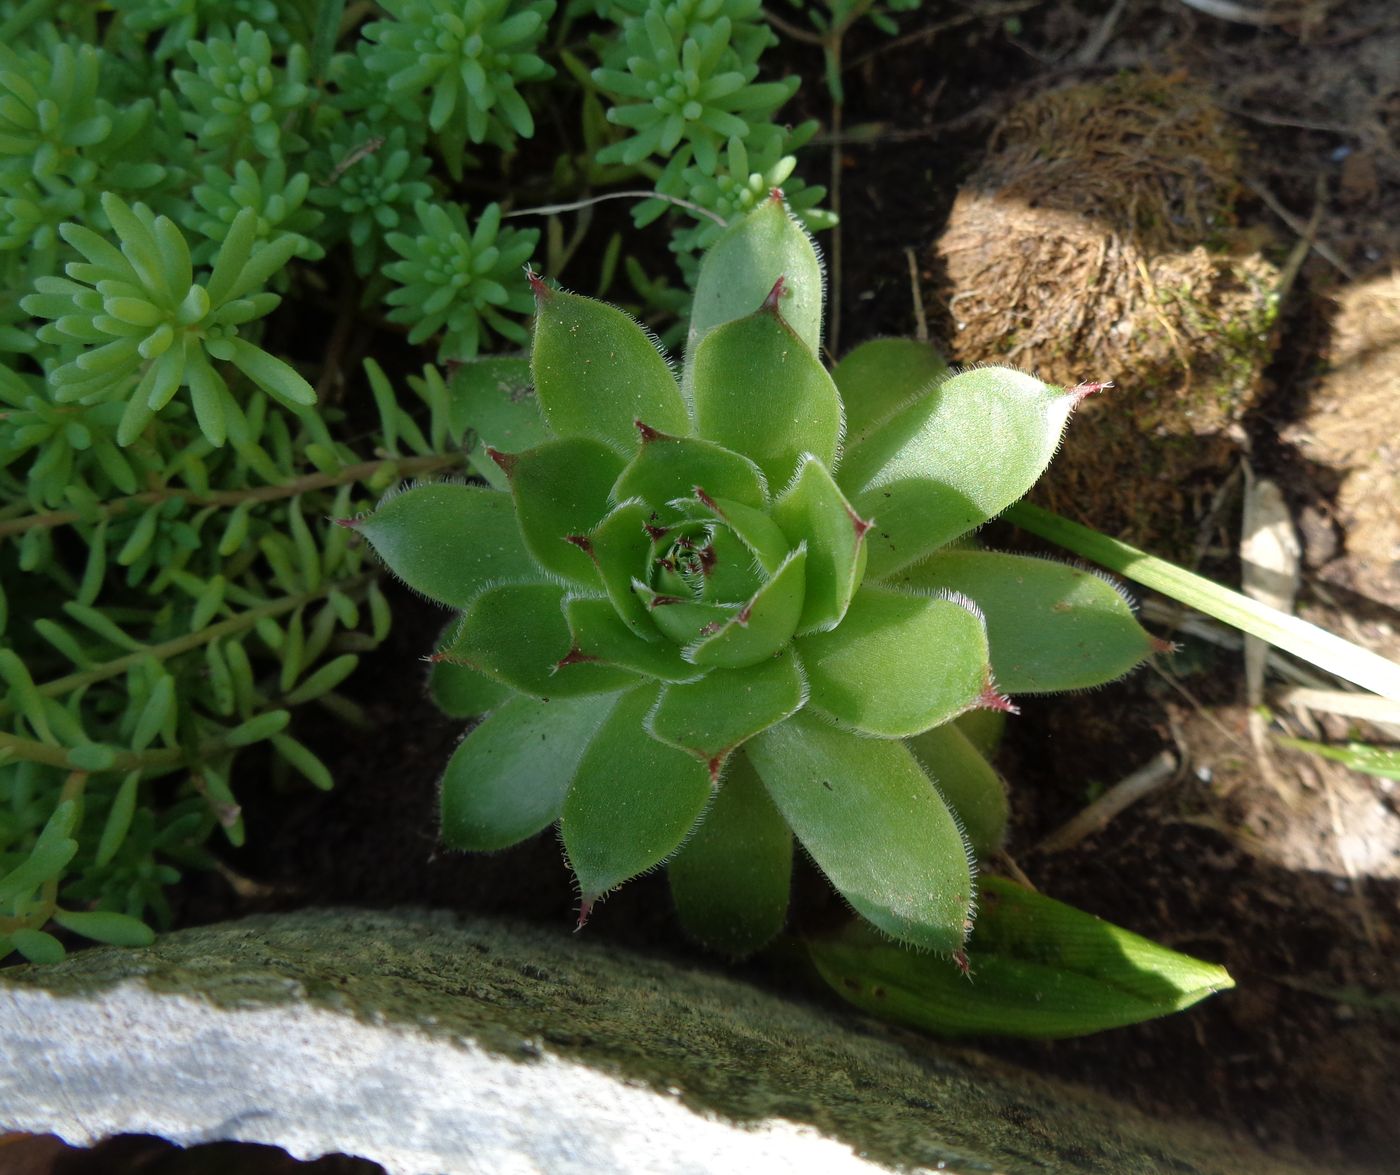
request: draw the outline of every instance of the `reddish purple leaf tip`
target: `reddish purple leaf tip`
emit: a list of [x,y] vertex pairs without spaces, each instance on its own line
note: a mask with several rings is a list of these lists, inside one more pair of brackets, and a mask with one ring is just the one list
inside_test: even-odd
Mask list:
[[788,290],[785,275],[780,275],[763,302],[761,309],[768,312],[778,312],[781,299],[787,296]]
[[356,529],[360,524],[362,519],[357,517],[353,518],[337,518],[332,521],[337,525],[349,529]]
[[538,303],[546,301],[553,296],[553,291],[538,272],[531,266],[527,265],[524,270],[533,295]]
[[509,478],[518,459],[517,455],[499,451],[487,445],[486,453]]
[[856,533],[857,541],[861,540],[869,530],[873,528],[875,522],[862,519],[858,514],[847,506],[847,512]]
[[582,930],[586,924],[592,912],[595,903],[598,895],[583,895],[575,928],[575,933]]
[[640,435],[641,440],[644,444],[664,438],[664,434],[648,425],[640,419],[634,419],[634,425],[637,429]]
[[697,485],[692,488],[698,500],[708,508],[720,516],[725,517],[722,511],[715,500],[701,486]]
[[1151,642],[1152,651],[1157,654],[1172,654],[1178,652],[1181,646],[1174,642],[1160,638],[1152,637]]
[[779,186],[774,186],[769,189],[769,196],[770,200],[781,203],[786,199],[782,190]]
[[993,710],[1015,715],[1020,713],[1019,708],[1006,696],[1000,693],[989,676],[973,708]]
[[1067,389],[1067,394],[1074,398],[1076,404],[1093,394],[1114,388],[1115,384],[1111,381],[1086,381]]
[[570,665],[594,662],[600,661],[598,657],[585,653],[576,646],[557,662],[555,667],[556,671]]
[[591,556],[593,552],[592,544],[588,537],[583,535],[568,535],[564,537],[564,541],[570,543]]
[[965,950],[959,949],[953,953],[952,960],[964,977],[970,978],[971,974],[970,964]]

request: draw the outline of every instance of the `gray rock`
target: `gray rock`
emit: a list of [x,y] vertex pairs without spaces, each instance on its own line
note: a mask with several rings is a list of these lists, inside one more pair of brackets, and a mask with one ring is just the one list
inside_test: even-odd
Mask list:
[[706,970],[619,952],[562,933],[421,912],[310,911],[178,932],[146,950],[93,949],[52,967],[15,967],[0,973],[0,1129],[51,1133],[80,1146],[121,1132],[154,1133],[184,1145],[219,1139],[273,1143],[304,1159],[335,1151],[371,1158],[398,1175],[608,1172],[864,1172],[893,1168],[968,1172],[1171,1172],[1175,1175],[1286,1175],[1307,1169],[1193,1124],[1156,1122],[1090,1094],[860,1018],[791,1002]]

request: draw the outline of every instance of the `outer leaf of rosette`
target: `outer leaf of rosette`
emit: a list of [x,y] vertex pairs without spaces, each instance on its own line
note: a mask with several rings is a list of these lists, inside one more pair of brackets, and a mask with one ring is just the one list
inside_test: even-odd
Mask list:
[[842,623],[836,629],[799,638],[796,644],[808,673],[810,687],[809,706],[845,729],[886,738],[903,738],[931,728],[976,705],[990,684],[987,637],[981,616],[963,600],[906,594],[868,585],[858,590]]
[[486,583],[503,581],[540,581],[545,573],[527,551],[516,523],[514,506],[509,495],[481,487],[442,482],[418,485],[387,495],[371,513],[348,524],[363,536],[392,572],[410,587],[436,601],[455,607],[465,607]]
[[809,941],[812,960],[833,989],[856,1006],[879,1017],[948,1036],[1001,1035],[1055,1039],[1073,1037],[1146,1020],[1178,1011],[1235,984],[1224,968],[1175,952],[1098,918],[993,876],[983,881],[982,909],[967,949],[973,980],[951,962],[935,960],[892,944],[856,922],[837,935]]
[[662,431],[683,434],[690,431],[689,417],[677,382],[653,339],[625,312],[604,302],[536,285],[537,311],[531,365],[540,406],[551,428],[560,437],[591,437],[624,452],[634,452],[640,442],[634,422],[639,419]]
[[716,327],[749,314],[762,305],[780,278],[784,280],[783,316],[813,354],[820,348],[824,285],[823,269],[811,238],[789,214],[781,198],[771,198],[728,228],[708,250],[699,267],[687,341],[687,366],[693,362],[698,344]]
[[921,590],[958,592],[975,601],[986,618],[993,670],[999,687],[1011,693],[1049,692],[1094,687],[1122,676],[1154,652],[1154,638],[1138,623],[1126,595],[1107,579],[1088,570],[1045,558],[977,550],[939,551],[928,560],[892,575],[886,582]]
[[670,886],[682,927],[707,946],[735,958],[746,956],[761,948],[781,929],[786,918],[791,884],[793,836],[750,764],[741,753],[733,758],[715,799],[701,824],[668,865]]
[[692,682],[701,677],[705,670],[685,661],[681,655],[681,646],[670,640],[641,640],[622,620],[609,600],[593,597],[576,597],[565,601],[565,614],[574,645],[569,656],[616,667],[667,682]]
[[835,460],[842,432],[842,407],[834,382],[817,357],[774,308],[766,308],[713,329],[702,341],[694,354],[692,391],[698,435],[750,457],[763,471],[771,485],[786,485],[804,455],[810,453],[831,467]]
[[948,375],[948,366],[936,350],[927,343],[901,338],[873,339],[858,346],[837,364],[832,373],[844,406],[846,419],[846,447],[850,448],[863,440],[870,430],[925,389]]
[[706,668],[741,668],[754,665],[779,652],[792,638],[802,611],[805,583],[806,547],[799,545],[754,596],[715,631],[703,635],[683,650],[684,659]]
[[977,368],[939,383],[893,414],[846,451],[837,481],[858,511],[875,523],[867,538],[870,550],[866,577],[877,580],[919,560],[997,514],[1024,495],[1039,478],[1053,456],[1077,396],[1009,368]]
[[637,674],[612,666],[568,658],[574,644],[562,608],[566,590],[555,584],[536,584],[498,586],[482,592],[465,612],[449,642],[438,654],[441,659],[472,668],[519,692],[543,699],[617,691],[636,684]]
[[954,818],[904,742],[865,739],[832,728],[805,711],[751,739],[744,750],[782,816],[828,879],[859,913],[885,933],[913,946],[948,954],[962,947],[973,904],[973,881],[965,845]]
[[1008,815],[1008,802],[1005,784],[997,773],[956,725],[950,722],[930,729],[908,739],[906,744],[935,782],[942,797],[960,820],[968,843],[979,857],[987,856],[1002,848]]
[[585,905],[625,881],[662,863],[675,852],[700,818],[712,795],[707,771],[694,757],[651,738],[643,728],[644,719],[655,703],[659,687],[650,683],[624,694],[589,743],[578,766],[561,814],[560,828],[569,863],[576,876]]
[[656,508],[675,499],[690,496],[698,485],[704,487],[709,494],[760,509],[767,504],[767,484],[761,470],[749,459],[738,453],[707,440],[666,435],[648,428],[642,435],[642,448],[620,475],[612,490],[613,500],[620,502],[636,497]]
[[[484,714],[499,707],[514,695],[514,691],[502,683],[467,666],[443,660],[434,660],[430,667],[428,687],[430,697],[442,712],[452,717],[469,718]],[[439,648],[450,646],[460,623],[460,618],[455,618],[442,633],[437,643]]]
[[522,356],[490,356],[467,361],[459,364],[448,383],[450,420],[453,436],[471,436],[467,460],[473,472],[497,489],[506,490],[509,486],[504,472],[487,454],[488,447],[502,453],[518,453],[544,442],[550,435],[535,394],[529,360]]
[[656,708],[647,718],[647,730],[653,737],[698,756],[716,780],[730,754],[747,739],[797,713],[806,699],[806,682],[800,663],[791,648],[783,648],[777,655],[739,669],[713,669],[695,681],[667,685],[661,692]]
[[602,442],[580,436],[549,441],[525,452],[504,457],[502,464],[508,475],[520,531],[525,545],[541,566],[570,583],[596,590],[602,582],[592,556],[574,541],[594,530],[609,512],[609,493],[625,462],[619,454]]
[[772,507],[772,517],[792,545],[804,540],[807,544],[806,589],[803,612],[798,628],[799,633],[830,630],[840,623],[860,582],[866,561],[864,538],[868,527],[844,498],[824,464],[810,456],[805,458],[791,484],[779,496]]
[[541,831],[559,818],[568,789],[586,747],[617,703],[616,693],[557,699],[546,702],[518,695],[497,709],[472,730],[454,752],[441,782],[442,841],[452,848],[484,852],[508,847]]

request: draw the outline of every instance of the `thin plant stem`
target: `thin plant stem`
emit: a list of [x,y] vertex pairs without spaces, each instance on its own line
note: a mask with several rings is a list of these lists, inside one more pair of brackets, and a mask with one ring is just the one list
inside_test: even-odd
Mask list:
[[[207,494],[169,488],[140,493],[101,504],[96,511],[96,518],[117,517],[129,511],[175,498],[184,500],[196,506],[235,506],[245,503],[274,501],[318,490],[369,479],[388,467],[400,477],[411,477],[461,464],[465,458],[459,454],[437,454],[401,459],[377,459],[346,467],[335,473],[309,474],[287,483],[242,490],[218,491]],[[0,538],[37,529],[50,529],[93,517],[75,510],[63,510],[0,521]]]
[[[222,638],[254,627],[260,620],[285,614],[336,591],[352,592],[375,578],[374,573],[364,573],[344,580],[330,582],[315,591],[285,597],[245,611],[199,630],[158,644],[147,646],[123,656],[36,686],[37,692],[44,697],[62,696],[76,689],[118,676],[148,658],[164,661]],[[7,716],[14,708],[8,703],[0,702],[0,717]],[[0,735],[0,751],[7,745],[3,740],[12,736]]]

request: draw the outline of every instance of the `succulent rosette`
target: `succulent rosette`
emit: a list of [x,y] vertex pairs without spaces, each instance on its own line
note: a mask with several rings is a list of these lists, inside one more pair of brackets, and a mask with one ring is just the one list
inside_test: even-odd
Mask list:
[[1004,694],[1085,688],[1122,675],[1155,648],[1116,588],[1091,572],[1037,558],[983,551],[965,537],[1023,495],[1045,469],[1082,389],[1059,389],[1013,369],[979,368],[951,376],[929,347],[890,339],[861,346],[829,374],[818,357],[823,275],[814,249],[776,194],[717,240],[701,269],[680,378],[645,331],[619,309],[534,282],[537,312],[531,359],[468,363],[458,376],[458,406],[483,440],[473,459],[486,484],[431,483],[404,489],[352,523],[408,585],[460,611],[435,657],[434,694],[451,713],[485,715],[457,748],[442,782],[442,837],[452,847],[499,850],[558,822],[586,915],[596,900],[634,876],[666,863],[681,921],[702,940],[734,955],[756,950],[784,924],[795,839],[860,916],[897,941],[957,957],[975,915],[974,857],[999,846],[1007,813],[1004,791],[965,716],[1010,707]]

